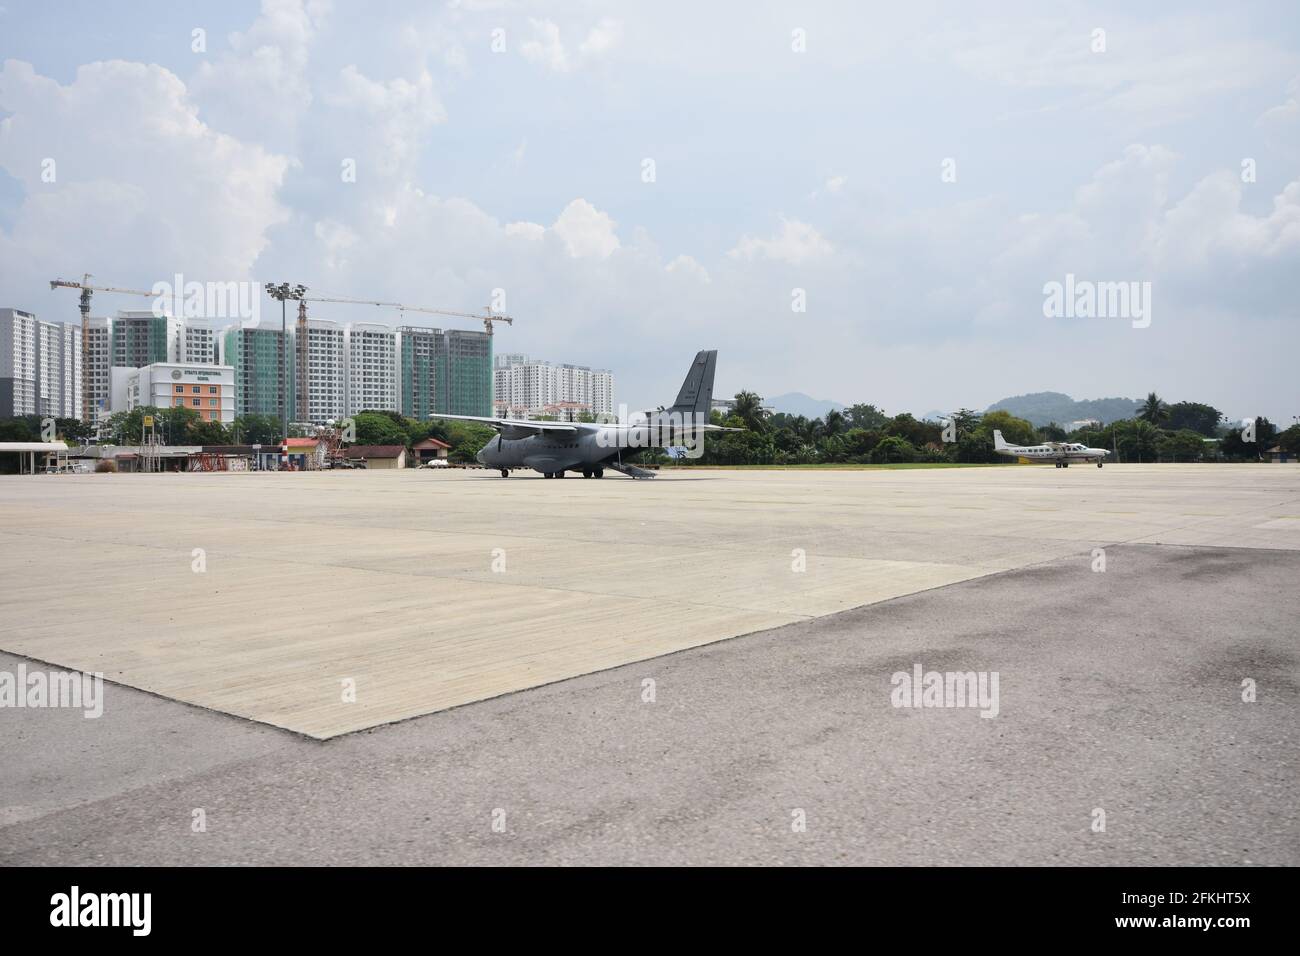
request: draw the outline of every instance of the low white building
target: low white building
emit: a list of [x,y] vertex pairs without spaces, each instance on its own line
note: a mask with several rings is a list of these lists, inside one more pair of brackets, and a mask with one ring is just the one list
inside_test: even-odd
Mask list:
[[114,369],[114,411],[129,410],[139,406],[166,407],[185,407],[197,412],[202,420],[231,424],[235,418],[235,391],[234,368],[230,366],[196,363],[153,363],[138,369]]

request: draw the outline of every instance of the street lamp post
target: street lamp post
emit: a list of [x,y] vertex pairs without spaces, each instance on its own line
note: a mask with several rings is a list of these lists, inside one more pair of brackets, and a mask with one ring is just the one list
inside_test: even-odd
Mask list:
[[282,379],[280,392],[282,447],[280,458],[282,467],[287,466],[288,418],[288,389],[289,373],[288,364],[289,346],[287,336],[287,320],[286,301],[290,299],[299,300],[303,298],[307,289],[301,284],[291,285],[285,282],[278,285],[267,283],[264,289],[271,297],[280,301],[282,308],[282,338],[281,342],[282,354]]

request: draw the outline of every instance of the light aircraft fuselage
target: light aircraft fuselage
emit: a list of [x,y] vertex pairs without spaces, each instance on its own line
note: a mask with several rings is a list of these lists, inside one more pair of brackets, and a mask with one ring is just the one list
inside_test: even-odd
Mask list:
[[1051,461],[1058,467],[1067,467],[1071,462],[1080,463],[1095,463],[1100,468],[1109,453],[1106,449],[1088,447],[1080,443],[1059,442],[1051,441],[1027,446],[1011,445],[1005,442],[1000,430],[994,430],[994,448],[997,453],[1006,456],[1016,457],[1030,461]]

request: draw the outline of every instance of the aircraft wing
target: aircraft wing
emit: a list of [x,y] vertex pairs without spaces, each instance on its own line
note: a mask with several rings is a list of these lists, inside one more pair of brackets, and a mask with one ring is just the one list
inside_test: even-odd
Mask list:
[[646,430],[657,429],[662,432],[670,432],[674,434],[698,431],[719,432],[742,432],[748,429],[709,424],[679,423],[671,424],[667,422],[658,423],[652,422],[634,422],[621,424],[619,427],[629,430]]
[[575,424],[571,423],[522,420],[476,416],[441,414],[432,414],[431,419],[440,419],[475,422],[488,425],[503,433],[510,433],[520,438],[526,433],[541,433],[548,432],[566,435],[576,435],[579,429]]

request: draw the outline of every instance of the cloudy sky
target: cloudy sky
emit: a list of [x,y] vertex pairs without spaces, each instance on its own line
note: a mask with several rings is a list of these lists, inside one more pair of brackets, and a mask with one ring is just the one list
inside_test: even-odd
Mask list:
[[[364,2],[305,0],[199,3],[0,1],[0,304],[75,321],[75,294],[49,291],[48,279],[92,272],[100,283],[145,288],[178,272],[193,280],[301,281],[317,292],[476,310],[499,288],[518,324],[499,330],[496,349],[614,369],[618,399],[638,408],[670,400],[695,350],[720,348],[718,391],[792,392],[917,412],[984,405],[1010,394],[1051,389],[1082,397],[1160,395],[1289,423],[1300,411],[1300,18],[1293,3],[798,3]],[[1045,317],[1044,286],[1069,274],[1090,282],[1150,282],[1150,325],[1114,317]],[[397,315],[316,305],[317,317],[399,323]],[[102,295],[96,313],[139,304]]]

